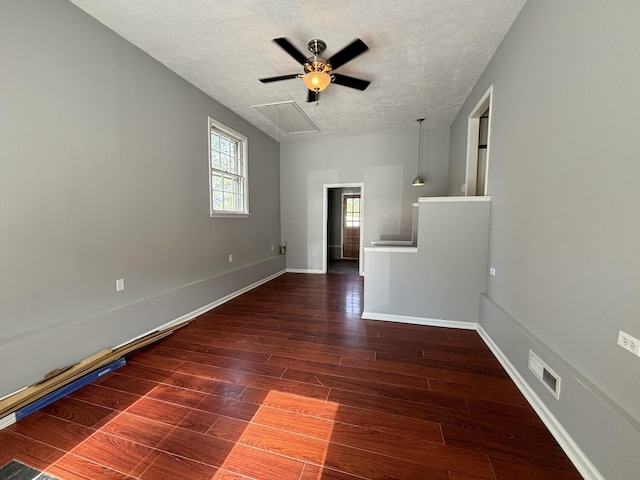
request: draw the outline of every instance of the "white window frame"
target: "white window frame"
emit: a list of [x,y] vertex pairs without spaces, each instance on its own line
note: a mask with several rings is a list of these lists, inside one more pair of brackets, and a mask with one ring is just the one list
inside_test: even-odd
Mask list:
[[[245,218],[249,216],[249,193],[248,170],[248,139],[247,137],[214,119],[210,117],[208,119],[208,165],[209,187],[209,201],[210,217],[228,217]],[[236,192],[236,194],[241,196],[242,200],[241,208],[237,210],[219,210],[213,208],[213,174],[218,172],[228,176],[238,179],[242,192]],[[214,167],[212,159],[211,131],[215,131],[224,136],[236,142],[238,146],[237,161],[240,163],[239,174],[224,171]]]

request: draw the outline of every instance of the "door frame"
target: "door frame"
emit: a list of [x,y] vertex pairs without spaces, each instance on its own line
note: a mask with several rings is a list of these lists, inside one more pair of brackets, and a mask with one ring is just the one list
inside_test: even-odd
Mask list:
[[360,235],[359,258],[359,275],[364,276],[364,240],[364,203],[364,183],[341,183],[339,184],[323,184],[323,231],[322,260],[322,273],[326,274],[328,270],[328,258],[327,254],[328,246],[328,193],[329,189],[340,188],[360,188],[360,208],[361,218]]
[[478,155],[480,124],[480,118],[485,111],[489,108],[489,116],[487,124],[487,145],[486,152],[485,183],[484,188],[485,196],[489,195],[488,188],[491,136],[491,126],[493,114],[493,86],[492,84],[469,115],[468,120],[467,150],[466,161],[466,172],[465,183],[463,187],[465,196],[476,196],[477,188],[477,179]]

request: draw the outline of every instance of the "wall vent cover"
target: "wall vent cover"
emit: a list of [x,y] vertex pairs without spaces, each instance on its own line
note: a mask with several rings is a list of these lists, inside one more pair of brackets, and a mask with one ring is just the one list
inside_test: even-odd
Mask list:
[[543,361],[533,352],[529,350],[528,368],[554,396],[558,401],[560,394],[561,378]]

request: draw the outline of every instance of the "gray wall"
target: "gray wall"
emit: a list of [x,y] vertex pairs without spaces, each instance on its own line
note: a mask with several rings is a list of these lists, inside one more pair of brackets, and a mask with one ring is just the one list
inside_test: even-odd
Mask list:
[[427,181],[423,187],[411,187],[411,181],[416,175],[418,148],[418,129],[382,134],[288,143],[281,146],[281,174],[282,238],[287,240],[287,268],[306,270],[322,270],[323,220],[323,184],[364,183],[363,196],[363,213],[364,227],[362,233],[365,246],[382,236],[411,238],[412,203],[422,196],[440,196],[446,194],[448,169],[449,127],[445,125],[423,126],[423,155],[421,171]]
[[478,296],[484,292],[486,279],[488,234],[490,204],[486,197],[460,197],[448,199],[423,199],[419,202],[417,248],[399,247],[370,247],[365,250],[364,318],[403,321],[412,323],[473,328],[478,321]]
[[608,480],[636,478],[640,469],[640,359],[615,345],[620,328],[640,339],[640,202],[635,188],[640,176],[638,121],[640,108],[638,46],[640,42],[640,3],[634,0],[611,2],[563,2],[535,0],[527,3],[452,125],[449,193],[455,196],[464,180],[466,117],[492,83],[494,88],[488,194],[492,197],[489,264],[496,268],[496,277],[489,277],[480,322],[530,384],[539,388],[525,366],[528,348],[539,349],[552,368],[565,372],[563,387],[580,395],[567,394],[558,402],[540,388],[541,397]]
[[[187,313],[284,268],[284,261],[269,249],[280,242],[278,152],[274,141],[66,1],[6,0],[0,3],[0,200],[0,326],[0,397],[41,378],[46,371],[79,361],[105,347],[111,347]],[[207,157],[208,114],[249,137],[249,169],[250,181],[251,219],[209,219]],[[125,278],[126,291],[115,293],[115,279]],[[234,263],[228,263],[228,254],[234,254]]]

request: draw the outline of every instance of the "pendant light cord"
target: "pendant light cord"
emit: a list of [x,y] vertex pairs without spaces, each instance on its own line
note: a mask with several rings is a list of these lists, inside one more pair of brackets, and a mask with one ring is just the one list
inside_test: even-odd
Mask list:
[[424,118],[421,118],[417,120],[419,123],[419,137],[418,156],[417,163],[418,173],[419,175],[420,169],[420,162],[422,154],[422,123],[424,120]]
[[412,183],[412,186],[421,186],[425,183],[423,178],[420,174],[420,163],[422,156],[422,123],[424,118],[417,119],[419,126],[419,143],[418,147],[417,166],[417,173]]

